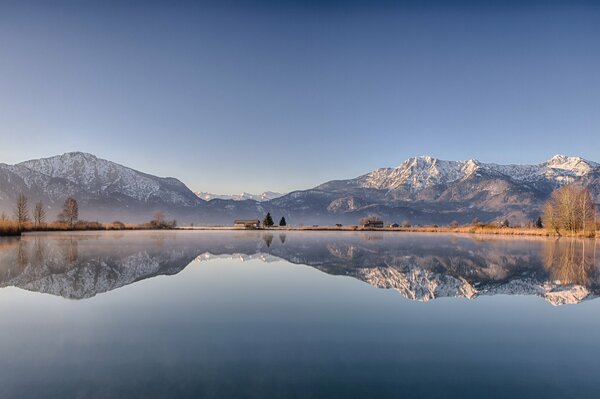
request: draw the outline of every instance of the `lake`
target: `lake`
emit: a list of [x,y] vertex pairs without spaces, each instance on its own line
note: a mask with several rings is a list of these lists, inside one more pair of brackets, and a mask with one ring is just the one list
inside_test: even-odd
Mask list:
[[0,239],[0,398],[355,398],[510,398],[596,398],[600,392],[600,299],[600,278],[596,241],[583,239],[517,238],[375,232],[166,231],[162,232],[50,233]]

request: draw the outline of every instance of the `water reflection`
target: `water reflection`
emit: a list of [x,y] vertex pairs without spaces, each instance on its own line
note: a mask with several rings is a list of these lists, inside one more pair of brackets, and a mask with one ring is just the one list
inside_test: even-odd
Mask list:
[[545,268],[551,279],[564,284],[573,284],[585,286],[589,286],[593,284],[593,279],[596,267],[596,240],[591,241],[583,239],[567,239],[556,239],[546,243],[544,246],[544,252],[543,256]]
[[292,263],[308,265],[329,274],[350,276],[380,288],[394,289],[407,298],[424,301],[440,297],[459,297],[472,298],[483,295],[538,295],[554,305],[579,302],[596,297],[600,293],[596,241],[587,239],[493,238],[416,234],[357,233],[353,234],[290,232],[281,235],[275,241],[273,234],[258,232],[117,232],[113,233],[46,234],[27,235],[21,238],[4,238],[0,240],[0,287],[11,286],[76,299],[88,298],[153,276],[178,273],[194,260],[205,261],[218,257],[257,258],[266,261],[282,259]]

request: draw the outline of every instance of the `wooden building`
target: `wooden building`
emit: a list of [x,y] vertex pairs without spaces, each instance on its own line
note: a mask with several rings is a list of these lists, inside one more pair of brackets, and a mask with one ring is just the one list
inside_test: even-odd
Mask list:
[[363,228],[382,228],[385,226],[384,225],[383,221],[375,218],[367,218],[361,220],[361,224]]
[[234,227],[241,227],[249,229],[253,229],[260,228],[260,221],[257,219],[252,219],[248,220],[235,220],[234,223]]

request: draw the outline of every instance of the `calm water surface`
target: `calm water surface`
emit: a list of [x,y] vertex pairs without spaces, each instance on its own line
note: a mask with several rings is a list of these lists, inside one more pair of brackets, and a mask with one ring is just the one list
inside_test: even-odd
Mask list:
[[0,240],[0,398],[165,398],[483,398],[588,398],[600,396],[600,302],[600,275],[596,241],[568,239],[516,239],[417,234],[306,232],[181,232],[129,232],[31,235]]

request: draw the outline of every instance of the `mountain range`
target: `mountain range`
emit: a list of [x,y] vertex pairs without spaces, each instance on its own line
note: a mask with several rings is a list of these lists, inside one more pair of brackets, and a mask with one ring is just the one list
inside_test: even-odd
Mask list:
[[10,217],[17,195],[23,191],[31,203],[42,201],[47,208],[50,220],[57,215],[64,200],[71,195],[80,203],[80,216],[87,220],[138,222],[149,220],[158,209],[183,224],[229,224],[236,218],[262,218],[267,211],[275,217],[284,216],[292,224],[355,224],[363,216],[377,216],[390,223],[405,221],[414,224],[445,224],[455,220],[465,224],[476,217],[484,221],[507,219],[514,225],[537,218],[545,201],[553,190],[566,184],[575,184],[589,187],[596,203],[600,202],[600,164],[579,157],[557,155],[540,164],[532,165],[502,165],[471,160],[461,161],[447,161],[427,156],[410,158],[397,167],[378,169],[353,179],[329,181],[310,189],[294,191],[284,195],[268,192],[258,195],[220,196],[204,193],[195,193],[178,179],[153,176],[86,153],[73,152],[53,157],[27,161],[14,165],[0,164],[0,210]]
[[237,194],[228,195],[226,194],[216,194],[208,192],[196,192],[195,194],[200,198],[204,200],[209,201],[213,199],[220,199],[240,201],[247,200],[253,200],[259,202],[267,201],[273,199],[278,198],[284,195],[283,193],[274,192],[270,191],[267,191],[260,194],[255,194],[244,192]]
[[456,220],[462,223],[470,222],[475,217],[485,221],[498,220],[507,218],[513,223],[523,223],[538,217],[542,206],[553,190],[566,184],[577,184],[585,186],[591,190],[596,202],[600,201],[600,165],[582,158],[557,155],[542,163],[535,165],[501,165],[474,160],[460,161],[446,161],[426,156],[410,158],[396,168],[381,168],[353,179],[329,181],[310,190],[292,192],[271,202],[276,205],[307,218],[316,213],[348,221],[356,221],[358,216],[370,214],[378,216],[386,221],[399,221],[403,219],[411,223],[424,224],[436,223],[443,224]]

